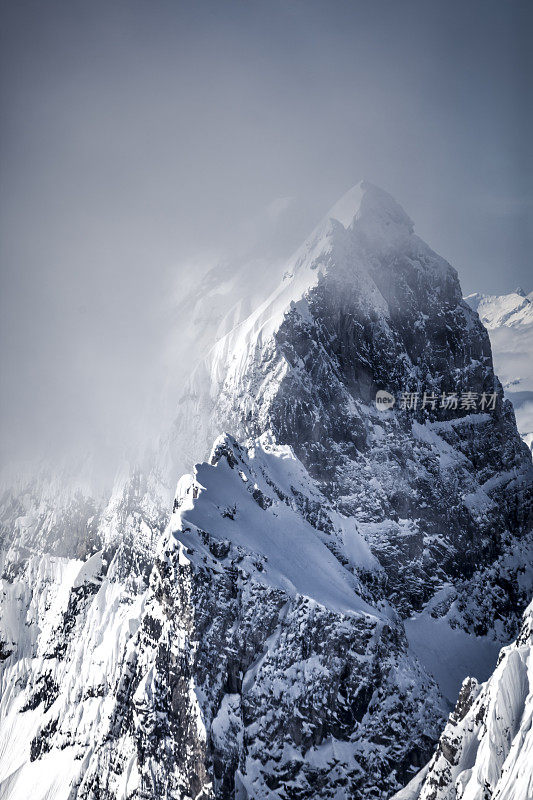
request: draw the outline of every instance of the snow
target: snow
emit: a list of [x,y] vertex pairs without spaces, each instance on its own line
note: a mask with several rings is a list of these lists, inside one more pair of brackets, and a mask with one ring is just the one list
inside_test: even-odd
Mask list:
[[[194,531],[206,531],[219,541],[228,541],[266,562],[261,573],[261,579],[293,596],[298,593],[326,607],[345,614],[361,613],[380,616],[376,609],[368,605],[357,593],[359,585],[354,575],[344,568],[321,540],[316,530],[292,507],[279,499],[263,476],[268,475],[289,498],[293,493],[291,487],[312,483],[308,476],[305,482],[305,470],[289,447],[267,444],[265,440],[256,442],[247,458],[237,451],[241,462],[238,469],[231,467],[226,458],[222,458],[214,466],[205,462],[195,467],[194,484],[200,492],[196,500],[189,491],[189,503],[183,502],[171,520],[170,527],[179,541],[192,550],[205,550]],[[350,523],[346,522],[343,531],[354,566],[379,567],[363,539]],[[253,497],[248,485],[258,489],[272,501],[268,508],[262,508]],[[244,482],[239,472],[244,472],[248,479]]]
[[421,790],[429,769],[429,762],[414,776],[404,788],[394,795],[394,797],[390,800],[418,800]]
[[480,637],[469,634],[459,628],[452,628],[446,618],[434,618],[425,610],[405,621],[405,629],[411,651],[421,662],[429,674],[433,675],[443,694],[452,706],[455,704],[462,682],[467,675],[476,677],[480,682],[488,678],[495,666],[501,644],[488,637]]
[[243,738],[242,723],[240,706],[241,702],[241,698],[239,694],[225,694],[222,699],[219,710],[211,725],[211,733],[213,740],[217,746],[222,747],[226,739],[233,729],[233,733],[236,734],[236,743],[242,747]]
[[55,750],[44,755],[42,759],[27,763],[10,773],[9,777],[0,782],[0,796],[12,800],[28,800],[28,798],[43,800],[68,800],[71,796],[71,786],[76,780],[81,770],[82,764],[74,759],[72,751],[66,750]]
[[533,323],[533,304],[530,298],[514,292],[509,294],[497,296],[477,293],[466,296],[465,299],[473,309],[477,311],[483,324],[489,329],[504,327],[511,327],[528,325]]
[[327,217],[338,220],[345,228],[350,227],[360,210],[362,201],[364,194],[363,182],[360,182],[346,192],[343,196],[328,212]]
[[102,570],[103,556],[103,551],[99,551],[84,562],[79,572],[72,585],[74,589],[81,586],[88,582],[95,583],[97,576],[101,574]]
[[374,249],[389,248],[407,240],[413,232],[414,224],[404,210],[390,194],[367,181],[361,181],[346,193],[333,207],[326,215],[326,219],[333,219],[338,221],[347,229],[351,230]]
[[[4,596],[2,607],[1,638],[14,646],[17,657],[6,661],[1,673],[0,726],[0,795],[3,800],[69,798],[73,784],[87,767],[78,755],[82,752],[89,757],[98,735],[105,731],[110,722],[115,702],[114,694],[101,690],[118,676],[128,657],[128,647],[139,626],[144,602],[143,594],[126,599],[123,585],[101,577],[102,555],[98,553],[86,561],[46,556],[34,556],[27,562],[25,579],[11,583],[2,580]],[[54,654],[65,633],[63,621],[73,594],[85,587],[94,593],[67,660],[63,661]],[[30,760],[30,744],[47,724],[59,719],[63,730],[72,732],[62,746],[52,748],[35,761]],[[24,707],[43,677],[61,689],[56,697],[51,693],[48,709],[41,702],[34,708]],[[135,771],[133,762],[128,769],[129,778],[121,777],[131,789]]]

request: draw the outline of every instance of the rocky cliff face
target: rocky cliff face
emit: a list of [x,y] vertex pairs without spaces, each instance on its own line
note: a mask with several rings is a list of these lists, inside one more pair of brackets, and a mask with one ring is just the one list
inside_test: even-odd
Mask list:
[[[493,371],[488,337],[475,312],[462,301],[456,272],[414,235],[412,223],[390,196],[363,183],[345,197],[288,264],[284,280],[271,297],[219,340],[192,382],[182,415],[202,447],[217,439],[209,460],[181,481],[165,534],[160,472],[133,476],[118,484],[110,503],[97,514],[89,551],[40,555],[37,536],[15,570],[7,558],[3,582],[0,792],[6,797],[155,798],[387,798],[429,760],[457,685],[475,667],[479,679],[488,677],[493,652],[516,633],[520,614],[531,596],[531,461]],[[373,403],[378,389],[396,396],[395,406],[382,412]],[[439,645],[453,664],[444,678],[439,670]]]

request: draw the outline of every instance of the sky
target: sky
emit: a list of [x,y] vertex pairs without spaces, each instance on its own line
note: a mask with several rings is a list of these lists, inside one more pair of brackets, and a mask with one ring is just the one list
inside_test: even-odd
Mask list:
[[[101,447],[112,459],[143,423],[162,382],[160,356],[177,329],[185,295],[203,273],[220,262],[262,253],[275,260],[288,255],[335,201],[362,177],[391,192],[414,220],[418,234],[457,268],[464,292],[505,293],[521,284],[531,290],[532,210],[532,4],[513,0],[391,0],[216,0],[49,1],[4,3],[0,46],[1,136],[0,258],[1,262],[0,351],[2,457],[32,457],[48,447]],[[171,367],[179,377],[188,367],[179,361]]]

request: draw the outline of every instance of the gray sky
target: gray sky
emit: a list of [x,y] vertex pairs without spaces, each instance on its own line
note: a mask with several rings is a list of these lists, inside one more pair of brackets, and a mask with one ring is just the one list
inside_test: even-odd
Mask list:
[[[414,219],[418,233],[458,269],[464,291],[506,292],[520,283],[531,289],[532,4],[513,0],[346,1],[328,0],[202,1],[12,2],[3,8],[1,53],[2,125],[1,154],[1,411],[4,452],[31,455],[49,441],[77,445],[105,441],[111,448],[129,438],[159,377],[156,365],[172,324],[172,300],[220,257],[266,243],[277,254],[290,250],[344,191],[363,177],[390,191]],[[270,228],[261,223],[277,200],[293,197],[291,224]]]

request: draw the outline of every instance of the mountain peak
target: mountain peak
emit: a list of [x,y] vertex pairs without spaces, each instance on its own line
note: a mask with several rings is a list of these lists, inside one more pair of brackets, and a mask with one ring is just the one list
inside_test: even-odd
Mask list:
[[349,190],[330,210],[326,217],[337,220],[346,228],[352,228],[356,222],[380,222],[386,225],[394,224],[411,232],[415,229],[412,221],[403,209],[392,196],[385,191],[365,180],[362,180]]

